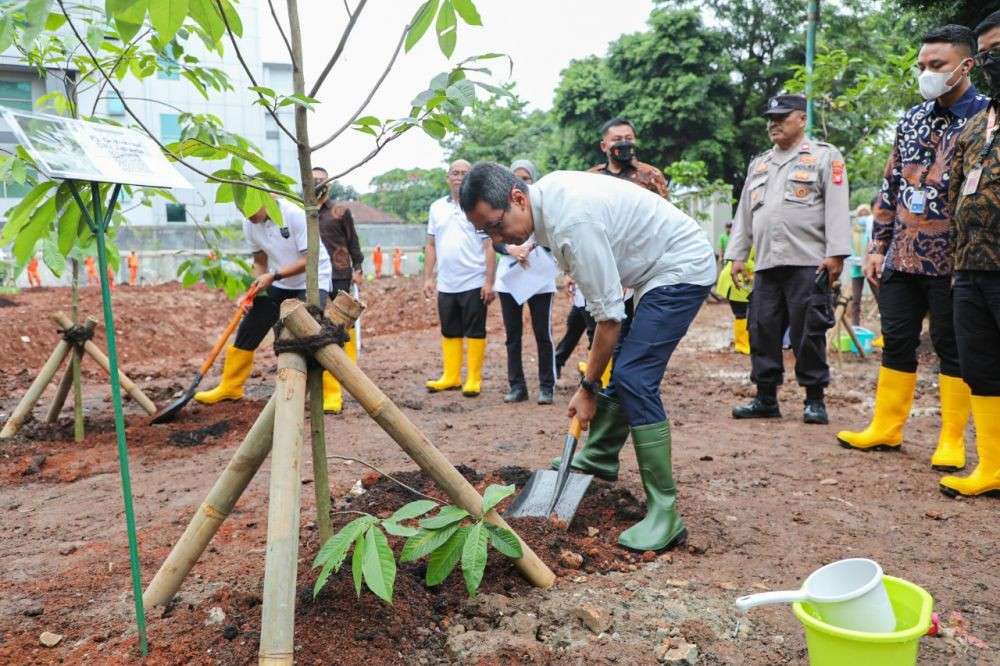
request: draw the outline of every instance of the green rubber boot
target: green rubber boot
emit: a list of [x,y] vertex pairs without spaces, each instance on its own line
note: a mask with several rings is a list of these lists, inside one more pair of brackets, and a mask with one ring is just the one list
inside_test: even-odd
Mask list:
[[[626,417],[618,402],[598,393],[596,413],[590,424],[586,445],[575,455],[571,464],[571,470],[593,475],[603,480],[613,482],[617,480],[619,469],[619,454],[628,438],[629,428]],[[551,465],[552,469],[558,470],[561,462],[561,456],[553,459]]]
[[644,519],[621,534],[619,538],[619,544],[635,551],[657,551],[681,545],[685,542],[687,534],[676,508],[677,489],[672,476],[671,451],[671,439],[668,421],[632,428],[632,435],[644,489],[646,494],[647,513]]

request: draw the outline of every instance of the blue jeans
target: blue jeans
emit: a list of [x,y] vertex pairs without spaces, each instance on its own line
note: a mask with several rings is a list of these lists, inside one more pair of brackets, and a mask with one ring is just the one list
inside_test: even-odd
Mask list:
[[662,422],[667,418],[660,395],[660,385],[671,355],[687,331],[709,293],[711,287],[689,284],[677,284],[655,288],[644,295],[637,306],[633,317],[624,321],[615,354],[611,382],[605,391],[606,396],[619,400],[632,428]]

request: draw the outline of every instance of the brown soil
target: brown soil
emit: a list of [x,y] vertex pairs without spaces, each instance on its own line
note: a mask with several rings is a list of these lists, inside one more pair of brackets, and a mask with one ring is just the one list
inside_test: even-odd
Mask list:
[[[945,637],[923,639],[920,664],[996,664],[1000,618],[996,499],[950,500],[940,495],[928,462],[937,433],[936,390],[932,362],[922,364],[915,407],[902,452],[862,454],[835,446],[837,429],[862,426],[870,411],[876,364],[847,359],[835,367],[828,403],[832,425],[821,428],[800,423],[801,393],[790,381],[781,395],[784,420],[761,423],[734,422],[727,416],[732,403],[748,395],[747,359],[728,350],[729,307],[708,304],[675,355],[662,388],[673,426],[675,469],[691,546],[656,559],[619,550],[616,536],[641,510],[642,492],[632,451],[626,448],[619,484],[595,483],[568,531],[539,520],[518,520],[513,526],[559,576],[553,590],[531,589],[504,558],[493,551],[479,599],[469,602],[459,573],[437,588],[425,588],[419,564],[400,567],[394,606],[385,605],[368,592],[355,599],[349,571],[342,571],[313,602],[311,561],[316,551],[311,463],[305,463],[295,652],[299,663],[655,663],[657,648],[678,637],[698,645],[702,664],[804,664],[805,648],[801,630],[788,608],[760,608],[737,626],[731,599],[747,592],[793,586],[823,563],[846,556],[873,556],[887,571],[928,588],[949,628]],[[67,408],[58,424],[29,423],[16,438],[0,443],[0,663],[121,663],[138,661],[113,426],[106,387],[95,365],[84,363],[88,438],[75,444]],[[497,306],[490,309],[490,343],[482,397],[471,401],[456,393],[427,395],[422,381],[440,372],[434,305],[421,297],[418,279],[386,280],[368,286],[362,367],[480,488],[491,482],[522,482],[527,470],[544,467],[561,446],[569,388],[559,390],[556,407],[503,404],[505,365]],[[254,662],[259,636],[269,462],[265,464],[169,607],[149,613],[150,664],[245,664]],[[174,424],[151,427],[135,404],[125,404],[143,580],[147,584],[271,392],[275,357],[263,348],[245,401],[207,407],[190,403]],[[184,290],[175,284],[114,291],[123,366],[161,406],[186,385],[232,310],[231,302],[205,289]],[[41,289],[10,297],[3,319],[13,333],[0,342],[0,418],[6,418],[58,339],[46,315],[53,308],[69,309],[68,289]],[[355,403],[348,401],[344,415],[326,418],[329,453],[362,459],[430,493],[438,493]],[[368,471],[357,463],[330,460],[330,477],[337,508],[386,513],[412,498],[386,479],[367,477],[368,492],[349,501],[348,489]],[[590,632],[573,613],[582,600],[607,610],[614,625],[604,633]],[[565,569],[559,562],[564,549],[582,556],[581,569]],[[46,630],[65,635],[55,648],[42,648],[37,637]],[[96,290],[84,290],[85,311],[98,314]],[[554,318],[560,334],[567,303],[559,297]],[[525,367],[535,368],[533,343],[526,342]],[[215,606],[226,615],[219,624],[206,623]],[[52,387],[34,412],[41,419]]]

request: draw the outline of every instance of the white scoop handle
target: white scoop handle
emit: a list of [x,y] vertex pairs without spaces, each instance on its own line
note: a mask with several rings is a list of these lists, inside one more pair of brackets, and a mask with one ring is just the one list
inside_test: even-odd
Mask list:
[[740,611],[745,613],[750,609],[757,606],[772,604],[801,602],[807,600],[808,596],[804,590],[800,589],[799,590],[777,591],[766,592],[748,595],[740,597],[735,600],[735,604]]

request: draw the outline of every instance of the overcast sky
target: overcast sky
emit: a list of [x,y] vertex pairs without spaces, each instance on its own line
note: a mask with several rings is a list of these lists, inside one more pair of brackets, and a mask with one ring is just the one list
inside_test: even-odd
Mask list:
[[[472,54],[501,51],[513,57],[513,77],[518,93],[535,108],[549,109],[561,72],[572,59],[606,52],[608,43],[621,34],[642,30],[652,7],[652,0],[621,0],[613,5],[605,0],[475,0],[484,25],[476,28],[459,23],[458,45],[450,64],[440,51],[432,27],[413,51],[401,54],[393,70],[366,111],[379,117],[399,117],[408,114],[410,100],[426,87],[432,77]],[[418,5],[417,0],[370,0],[357,24],[342,58],[326,83],[310,126],[311,139],[314,143],[332,133],[358,107],[389,60],[404,25]],[[348,18],[341,0],[306,0],[300,3],[304,34],[307,89],[328,59]],[[418,130],[412,130],[386,147],[380,155],[342,179],[360,191],[368,191],[371,178],[394,167],[441,167],[444,154],[436,142]],[[332,145],[318,152],[314,161],[336,172],[358,161],[373,147],[373,137],[348,130]],[[288,60],[279,36],[267,34],[271,21],[266,2],[261,2],[264,59]],[[491,60],[495,83],[506,81],[507,67]]]

